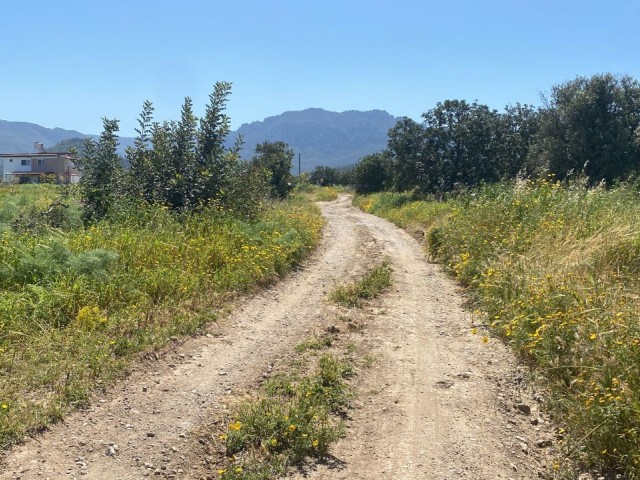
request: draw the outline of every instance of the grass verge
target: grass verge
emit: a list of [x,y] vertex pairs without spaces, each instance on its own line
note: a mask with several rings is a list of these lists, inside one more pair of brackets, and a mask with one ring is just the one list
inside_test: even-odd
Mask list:
[[351,284],[338,286],[331,292],[329,298],[334,302],[349,307],[361,307],[364,300],[368,300],[376,297],[382,293],[385,289],[391,285],[391,269],[387,262],[373,268],[357,281]]
[[621,185],[614,189],[586,188],[578,183],[563,185],[549,177],[535,182],[525,181],[490,186],[441,203],[405,201],[397,194],[379,194],[356,200],[361,207],[389,219],[402,226],[415,225],[423,231],[430,254],[464,285],[477,302],[478,311],[495,333],[511,344],[548,390],[547,407],[563,427],[560,443],[569,459],[565,465],[555,465],[570,477],[579,469],[612,473],[631,479],[640,478],[640,297],[637,292],[640,281],[640,199],[635,185]]
[[[210,209],[186,216],[179,216],[159,207],[136,208],[87,229],[72,221],[77,210],[71,197],[60,215],[70,221],[54,228],[44,220],[42,213],[50,203],[55,187],[26,185],[0,188],[3,205],[0,216],[0,445],[6,446],[60,419],[69,411],[86,404],[93,389],[105,387],[122,373],[141,351],[163,347],[172,336],[195,333],[205,324],[213,320],[231,297],[272,282],[302,260],[319,240],[323,223],[319,209],[300,199],[271,206],[252,222],[242,221]],[[15,218],[33,219],[16,227]]]
[[346,191],[346,188],[341,186],[325,186],[323,187],[313,184],[304,183],[297,186],[293,192],[293,196],[303,196],[312,201],[323,202],[336,200],[340,192]]
[[338,189],[331,187],[318,187],[315,192],[314,197],[314,201],[335,201],[338,197]]

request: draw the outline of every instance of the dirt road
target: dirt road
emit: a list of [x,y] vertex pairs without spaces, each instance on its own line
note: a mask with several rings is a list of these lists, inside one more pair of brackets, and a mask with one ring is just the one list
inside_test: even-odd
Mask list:
[[226,320],[212,326],[206,336],[176,342],[161,358],[138,365],[132,374],[103,397],[96,397],[88,410],[76,413],[60,425],[14,449],[2,461],[0,479],[84,478],[89,479],[134,479],[150,476],[165,478],[189,478],[202,475],[202,468],[194,468],[194,430],[212,418],[224,412],[234,394],[248,390],[313,332],[333,322],[338,308],[327,303],[326,294],[335,285],[357,277],[382,258],[388,256],[393,272],[393,288],[363,314],[370,318],[362,339],[372,360],[372,367],[358,375],[353,386],[357,393],[345,437],[333,448],[334,462],[310,467],[293,475],[300,478],[349,479],[458,479],[533,478],[550,469],[547,426],[529,392],[522,388],[522,377],[508,349],[495,339],[482,343],[482,333],[473,336],[471,314],[463,309],[461,293],[436,265],[428,263],[417,241],[387,222],[352,208],[349,198],[343,195],[338,201],[322,204],[328,222],[320,249],[304,267],[270,289],[241,303]]

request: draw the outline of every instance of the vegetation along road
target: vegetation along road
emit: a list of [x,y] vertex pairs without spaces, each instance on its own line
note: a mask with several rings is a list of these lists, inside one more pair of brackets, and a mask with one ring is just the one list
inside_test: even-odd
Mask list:
[[[526,375],[507,348],[483,332],[463,305],[464,298],[439,267],[428,262],[419,242],[391,223],[353,208],[349,197],[343,194],[336,200],[321,204],[327,223],[319,250],[301,268],[271,288],[237,304],[226,318],[209,326],[207,335],[177,341],[156,358],[149,358],[134,368],[131,375],[104,395],[93,397],[90,407],[67,417],[64,422],[12,449],[2,462],[0,479],[84,478],[91,479],[134,479],[149,476],[164,478],[240,478],[250,467],[225,457],[224,438],[249,427],[232,416],[241,403],[259,397],[262,384],[286,374],[326,353],[349,362],[348,401],[339,411],[340,439],[328,448],[327,457],[318,463],[305,463],[288,473],[296,478],[357,479],[448,479],[533,478],[553,470],[554,439],[547,435],[551,428],[538,410],[537,395],[526,387]],[[385,259],[391,270],[391,285],[380,296],[357,307],[345,307],[329,300],[334,287],[356,280]],[[292,422],[287,428],[292,436],[299,424]],[[273,437],[268,445],[276,446],[284,440]],[[317,448],[320,440],[314,439],[311,448]]]

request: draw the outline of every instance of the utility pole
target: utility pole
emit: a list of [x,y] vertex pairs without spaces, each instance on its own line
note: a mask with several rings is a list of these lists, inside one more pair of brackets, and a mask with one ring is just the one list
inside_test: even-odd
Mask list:
[[302,175],[301,174],[301,155],[299,152],[298,157],[298,176]]

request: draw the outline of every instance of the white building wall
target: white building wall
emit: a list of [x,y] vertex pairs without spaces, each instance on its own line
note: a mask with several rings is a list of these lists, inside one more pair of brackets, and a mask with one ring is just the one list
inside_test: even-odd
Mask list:
[[15,172],[29,172],[32,170],[31,165],[32,159],[24,159],[29,164],[25,165],[22,165],[21,160],[24,160],[20,158],[5,158],[4,161],[5,165],[4,169],[6,173]]

